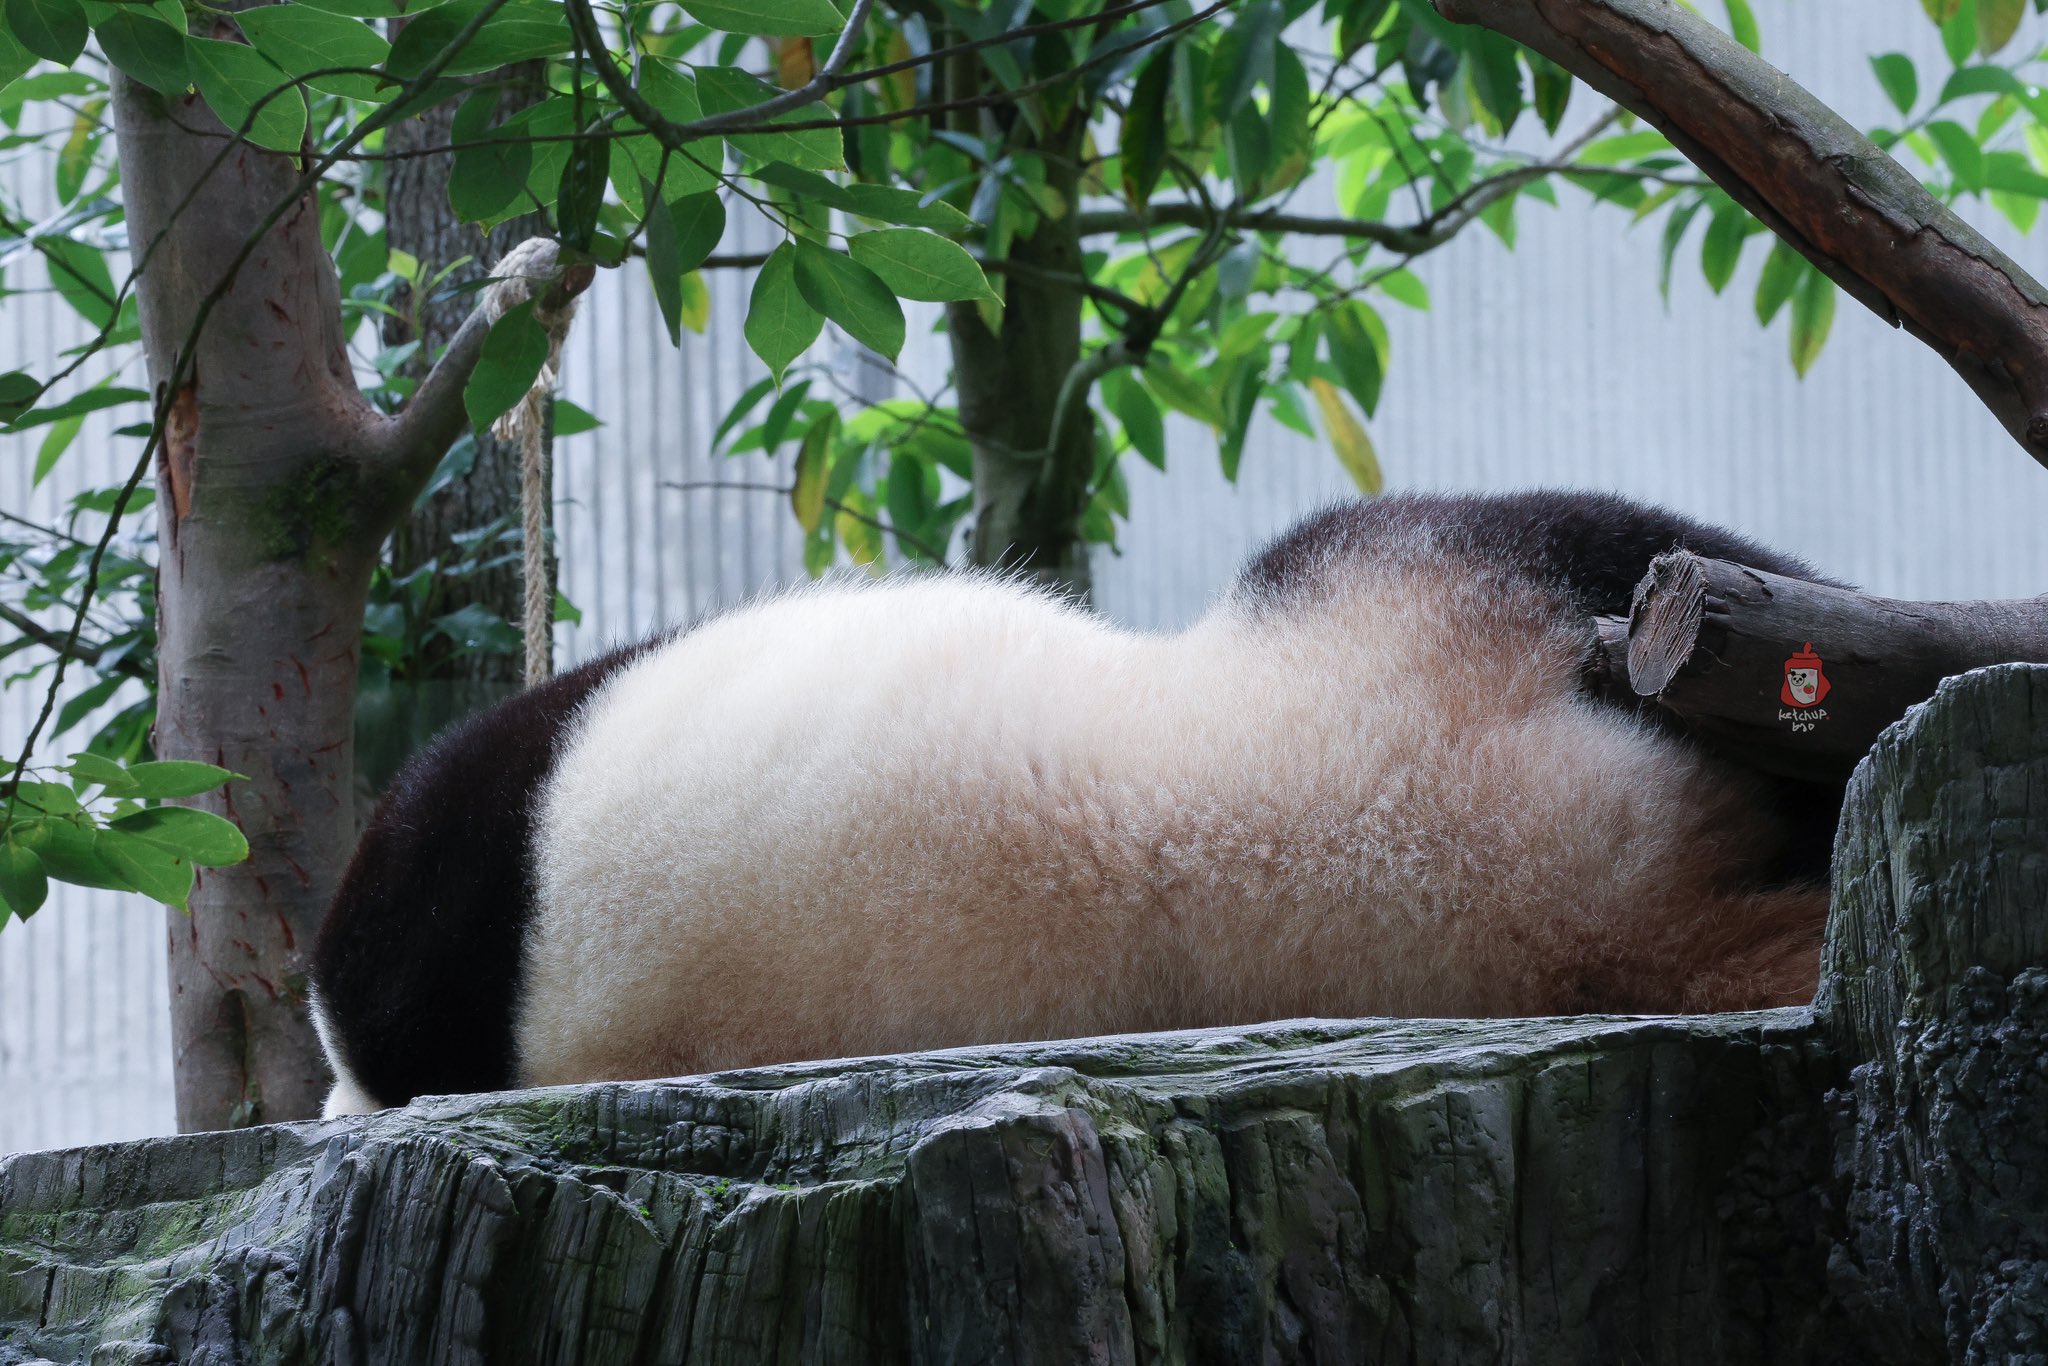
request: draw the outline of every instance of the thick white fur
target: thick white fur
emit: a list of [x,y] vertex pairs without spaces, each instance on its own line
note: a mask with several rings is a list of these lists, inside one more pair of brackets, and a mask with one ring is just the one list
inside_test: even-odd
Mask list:
[[[1774,1003],[1784,986],[1783,904],[1716,891],[1732,863],[1771,837],[1746,811],[1747,790],[1670,741],[1576,695],[1581,640],[1543,596],[1454,564],[1360,571],[1319,601],[1263,610],[1231,600],[1179,635],[1132,635],[1021,588],[981,578],[937,577],[805,590],[718,619],[632,664],[594,696],[571,730],[536,826],[537,898],[515,1033],[524,1083],[671,1075],[781,1060],[1303,1016],[1524,1014],[1588,1008],[1669,1010]],[[1795,988],[1819,924],[1811,894],[1788,910],[1815,922],[1790,951]]]

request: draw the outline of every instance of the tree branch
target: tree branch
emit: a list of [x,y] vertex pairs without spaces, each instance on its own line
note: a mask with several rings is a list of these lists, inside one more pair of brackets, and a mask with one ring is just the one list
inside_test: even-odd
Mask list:
[[[54,652],[67,648],[67,636],[40,623],[30,616],[4,603],[0,603],[0,620],[14,627],[23,637]],[[103,655],[101,647],[78,642],[69,645],[70,657],[91,667],[97,667]],[[116,662],[113,669],[124,676],[154,682],[154,672],[138,664],[133,659],[124,657]]]
[[[398,486],[410,494],[428,475],[469,422],[462,394],[480,358],[482,347],[498,314],[479,302],[467,317],[400,414],[389,424],[365,460],[391,470]],[[594,279],[595,268],[587,264],[559,266],[556,244],[547,242],[543,270],[527,278],[531,295],[542,295],[542,310],[554,310],[583,292]]]
[[2048,466],[2048,291],[1931,195],[1916,178],[1794,81],[1705,21],[1663,0],[1431,0],[1444,18],[1495,30],[1541,53],[1651,123],[1722,188],[1845,290],[1893,325],[1902,325],[1947,360],[2036,461]]

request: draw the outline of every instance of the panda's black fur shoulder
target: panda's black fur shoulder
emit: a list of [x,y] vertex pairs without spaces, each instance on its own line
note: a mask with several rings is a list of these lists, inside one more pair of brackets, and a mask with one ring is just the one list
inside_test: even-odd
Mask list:
[[1345,501],[1312,515],[1268,544],[1243,570],[1238,587],[1257,600],[1282,603],[1311,593],[1327,575],[1341,574],[1347,560],[1428,552],[1466,559],[1564,592],[1575,609],[1589,616],[1627,614],[1634,589],[1656,556],[1677,547],[1795,578],[1832,584],[1805,562],[1728,531],[1619,495],[1567,490],[1534,490],[1501,494],[1393,494],[1374,499]]
[[513,1020],[523,937],[534,903],[531,856],[535,803],[554,764],[560,740],[579,707],[612,676],[667,638],[663,637],[609,652],[456,726],[410,760],[395,777],[370,818],[315,943],[312,974],[319,1012],[333,1047],[363,1090],[391,1105],[420,1095],[504,1089],[515,1083]]

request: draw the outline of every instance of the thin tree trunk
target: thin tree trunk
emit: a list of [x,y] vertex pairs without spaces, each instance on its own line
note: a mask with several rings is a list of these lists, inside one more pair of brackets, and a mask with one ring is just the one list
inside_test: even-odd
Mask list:
[[[448,276],[431,299],[413,301],[402,291],[382,329],[386,346],[418,339],[422,344],[405,372],[420,379],[459,330],[475,303],[475,293],[458,287],[482,279],[516,243],[549,230],[545,214],[521,215],[487,232],[459,220],[447,196],[453,153],[402,157],[392,161],[386,195],[386,233],[389,246],[415,256],[428,278],[464,256],[473,258]],[[518,446],[478,432],[472,467],[410,512],[393,538],[390,563],[401,576],[430,561],[446,566],[463,553],[455,537],[499,522],[516,529],[521,505],[521,461]],[[438,637],[408,666],[410,680],[474,684],[467,694],[482,702],[515,689],[523,679],[520,655],[457,649],[453,642]],[[426,611],[435,617],[478,603],[515,626],[520,621],[524,590],[521,566],[515,562],[457,580],[438,577]],[[400,153],[450,145],[455,105],[452,101],[394,125],[387,136],[389,149]],[[488,78],[504,87],[498,111],[501,120],[545,96],[540,63],[527,63]],[[556,566],[552,548],[547,555],[549,586],[553,588]]]
[[[145,262],[138,284],[145,355],[160,392],[179,376],[158,463],[160,668],[156,749],[161,756],[217,762],[247,777],[192,802],[238,823],[252,847],[249,862],[202,876],[185,914],[170,917],[170,984],[178,1122],[185,1130],[229,1127],[316,1114],[327,1075],[305,1008],[304,957],[353,843],[351,723],[365,592],[382,543],[467,422],[460,397],[490,324],[474,312],[397,419],[375,412],[352,378],[336,277],[311,196],[290,202],[301,173],[295,159],[231,141],[197,95],[169,99],[115,75],[117,141],[131,242]],[[204,307],[222,289],[184,368],[178,363]],[[285,210],[238,267],[235,258],[280,205]],[[557,295],[587,287],[589,269],[561,277]],[[224,18],[212,36],[235,38]]]
[[[252,845],[248,863],[202,874],[187,913],[169,913],[169,945],[176,1102],[181,1129],[218,1128],[316,1113],[327,1073],[305,1013],[303,960],[352,841],[351,713],[364,597],[380,534],[354,446],[376,420],[351,377],[334,270],[320,239],[318,212],[309,197],[277,224],[213,312],[171,411],[157,471],[160,559],[157,754],[222,764],[247,778],[191,802],[236,821]],[[117,75],[114,106],[129,227],[138,252],[165,234],[138,287],[151,380],[164,386],[205,296],[222,280],[247,235],[297,180],[292,160],[242,145],[209,176],[225,132],[196,96],[170,101]]]
[[[1093,471],[1093,426],[1086,402],[1070,402],[1061,431],[1052,430],[1061,389],[1080,359],[1083,298],[1079,288],[1056,279],[1085,277],[1078,214],[1078,161],[1085,124],[1074,118],[1043,148],[1046,188],[1064,208],[1057,216],[1042,217],[1033,234],[1013,241],[1006,258],[1033,269],[1008,273],[1000,327],[991,331],[974,303],[953,303],[946,309],[960,419],[972,446],[974,487],[971,563],[1022,572],[1085,602],[1091,591],[1088,551],[1079,529]],[[972,78],[961,63],[950,71],[956,80]]]

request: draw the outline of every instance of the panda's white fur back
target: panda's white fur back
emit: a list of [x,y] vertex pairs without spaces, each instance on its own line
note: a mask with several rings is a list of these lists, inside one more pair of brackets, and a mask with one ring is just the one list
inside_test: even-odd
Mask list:
[[650,651],[605,681],[575,715],[534,810],[533,897],[513,1026],[520,1082],[682,1074],[780,1060],[1302,1016],[1535,1014],[1592,1007],[1669,1011],[1771,1003],[1810,991],[1818,892],[1743,892],[1729,873],[1767,857],[1772,843],[1747,783],[1577,689],[1583,640],[1538,588],[1425,555],[1361,567],[1289,611],[1238,594],[1178,635],[1137,635],[990,577],[939,576],[803,589],[727,615]]

